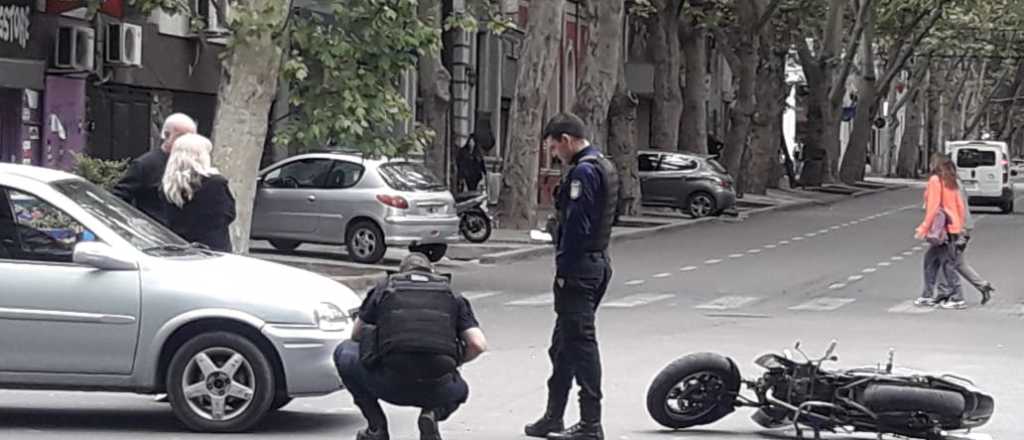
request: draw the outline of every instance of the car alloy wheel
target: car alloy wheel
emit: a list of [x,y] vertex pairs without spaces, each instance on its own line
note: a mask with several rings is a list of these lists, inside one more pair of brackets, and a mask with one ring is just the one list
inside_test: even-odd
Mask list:
[[353,241],[353,250],[357,257],[362,258],[367,258],[375,252],[377,238],[374,232],[368,229],[360,229],[354,234]]
[[715,203],[709,194],[702,193],[698,193],[691,196],[689,202],[689,210],[691,215],[696,218],[702,218],[711,215],[714,211],[715,207]]
[[183,373],[181,382],[183,394],[191,410],[205,419],[215,421],[229,421],[244,413],[252,403],[257,385],[251,364],[243,355],[232,349],[223,347],[213,347],[195,354],[188,363]]

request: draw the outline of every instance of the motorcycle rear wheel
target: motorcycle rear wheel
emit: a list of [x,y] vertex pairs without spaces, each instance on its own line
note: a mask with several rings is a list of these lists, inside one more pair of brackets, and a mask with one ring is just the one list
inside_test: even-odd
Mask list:
[[732,361],[725,357],[710,353],[697,353],[680,358],[666,366],[655,378],[648,389],[646,401],[648,412],[655,421],[668,428],[679,429],[709,424],[721,419],[735,410],[735,397],[739,391],[741,380],[739,373]]
[[467,240],[473,243],[483,243],[487,241],[492,233],[492,227],[490,219],[483,212],[475,211],[470,211],[460,215],[460,231]]

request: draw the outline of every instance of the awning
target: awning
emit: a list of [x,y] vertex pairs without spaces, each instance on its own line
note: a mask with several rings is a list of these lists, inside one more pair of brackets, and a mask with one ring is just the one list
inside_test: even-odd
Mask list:
[[46,62],[42,60],[22,59],[0,58],[0,87],[22,89],[43,90],[45,87],[45,80]]

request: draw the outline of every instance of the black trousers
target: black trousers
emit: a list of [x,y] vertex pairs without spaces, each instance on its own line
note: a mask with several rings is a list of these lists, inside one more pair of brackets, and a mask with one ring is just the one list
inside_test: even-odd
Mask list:
[[604,252],[587,254],[584,259],[571,274],[558,274],[554,283],[555,310],[557,317],[553,332],[549,355],[552,365],[552,373],[548,381],[548,414],[560,419],[564,414],[573,380],[580,386],[579,397],[581,421],[595,423],[600,422],[602,393],[601,389],[602,369],[596,331],[596,311],[607,289],[612,273],[610,261]]

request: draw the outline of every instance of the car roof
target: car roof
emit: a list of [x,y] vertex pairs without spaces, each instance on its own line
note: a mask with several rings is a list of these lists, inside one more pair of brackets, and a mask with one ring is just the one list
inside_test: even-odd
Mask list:
[[268,169],[287,162],[292,162],[305,159],[339,159],[374,167],[377,167],[387,163],[399,163],[408,162],[417,163],[417,161],[408,158],[400,157],[393,158],[385,157],[374,157],[342,152],[333,152],[328,151],[324,152],[318,152],[304,153],[289,157],[270,166]]
[[80,179],[80,177],[63,171],[35,166],[27,165],[4,163],[0,163],[0,176],[7,175],[13,175],[29,179],[48,184],[58,181],[70,179]]
[[649,149],[645,150],[641,150],[637,151],[637,154],[673,154],[704,159],[708,159],[713,158],[713,155],[707,154],[698,154],[690,152],[680,151],[656,150]]

